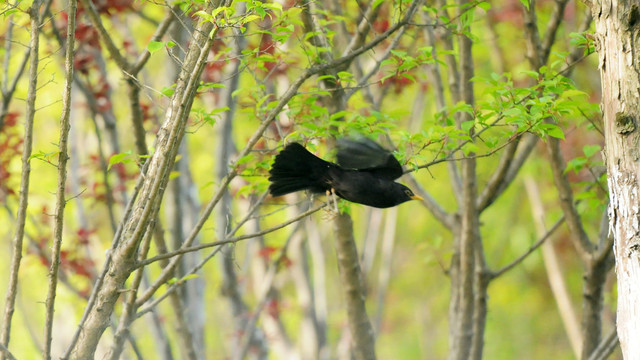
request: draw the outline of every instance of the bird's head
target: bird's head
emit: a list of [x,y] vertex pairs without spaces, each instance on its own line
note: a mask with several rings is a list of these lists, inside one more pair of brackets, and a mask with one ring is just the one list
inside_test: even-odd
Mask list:
[[398,185],[394,188],[397,194],[396,198],[398,199],[398,204],[411,200],[423,200],[423,198],[419,196],[414,194],[413,191],[406,186],[401,184],[395,183]]

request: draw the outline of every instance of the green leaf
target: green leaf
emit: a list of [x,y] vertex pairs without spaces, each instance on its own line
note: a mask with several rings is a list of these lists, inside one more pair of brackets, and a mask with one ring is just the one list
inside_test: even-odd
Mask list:
[[263,7],[269,9],[280,12],[282,12],[282,5],[279,3],[275,2],[273,3],[266,3],[262,4]]
[[161,49],[164,47],[164,43],[163,42],[155,41],[150,41],[150,42],[147,46],[147,50],[152,54]]
[[579,172],[584,167],[587,162],[587,159],[583,157],[577,157],[567,162],[566,168],[564,172],[565,174],[569,172],[569,171],[573,171],[575,173]]
[[175,90],[176,84],[172,84],[172,85],[168,87],[164,87],[161,89],[161,93],[166,96],[169,97],[170,97],[174,94]]
[[587,97],[588,95],[587,93],[576,89],[568,89],[570,90],[563,91],[561,95],[563,98],[578,97]]
[[249,15],[242,19],[242,23],[245,24],[261,18],[259,15]]
[[529,10],[530,6],[530,0],[520,0],[520,1],[527,10]]
[[565,139],[564,134],[561,128],[557,126],[547,129],[546,134],[552,137],[560,139]]
[[340,111],[335,113],[330,116],[330,120],[334,120],[339,119],[349,114],[348,113],[347,111]]
[[129,163],[133,161],[131,158],[132,151],[130,150],[128,151],[123,153],[119,153],[114,155],[109,159],[108,170],[110,170],[113,165],[120,163]]
[[48,152],[46,153],[41,150],[39,152],[31,155],[28,159],[29,161],[33,159],[37,159],[42,160],[46,162],[51,162],[52,158],[57,155],[60,154],[60,151],[56,151]]
[[491,9],[491,4],[487,2],[483,1],[477,4],[477,6],[484,10],[485,12]]
[[586,157],[588,158],[601,151],[601,146],[599,145],[586,145],[583,147],[583,151]]
[[221,7],[218,7],[212,11],[211,16],[215,18],[219,13],[226,10],[228,8],[224,6],[219,6]]
[[3,15],[5,19],[11,15],[12,14],[16,13],[20,11],[18,8],[12,8],[14,9],[10,9],[6,11],[5,11]]
[[462,122],[461,127],[462,130],[466,132],[467,132],[475,125],[475,121],[473,120],[468,120],[470,121],[466,121]]
[[202,10],[198,11],[193,15],[201,17],[204,21],[212,21],[213,19],[212,15]]

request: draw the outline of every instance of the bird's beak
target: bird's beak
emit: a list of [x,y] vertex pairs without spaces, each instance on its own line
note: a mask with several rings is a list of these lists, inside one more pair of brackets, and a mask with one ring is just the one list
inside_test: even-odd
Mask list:
[[411,196],[411,199],[416,200],[418,200],[422,201],[423,199],[423,198],[419,196],[414,194],[415,195]]

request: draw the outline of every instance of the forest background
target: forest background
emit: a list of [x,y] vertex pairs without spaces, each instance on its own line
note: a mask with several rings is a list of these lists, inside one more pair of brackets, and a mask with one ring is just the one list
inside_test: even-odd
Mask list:
[[[607,216],[607,183],[601,152],[604,141],[600,111],[601,89],[590,8],[580,2],[563,0],[439,1],[173,1],[89,0],[73,1],[6,1],[0,8],[2,110],[0,118],[0,237],[2,241],[0,289],[6,292],[0,343],[7,358],[55,358],[322,359],[343,358],[420,359],[601,359],[619,356],[615,329],[616,293],[612,248]],[[340,214],[325,206],[322,195],[311,199],[304,193],[274,199],[267,195],[269,165],[285,143],[297,140],[324,159],[331,159],[335,137],[365,135],[392,149],[408,173],[401,180],[426,200],[384,210],[339,202]]]

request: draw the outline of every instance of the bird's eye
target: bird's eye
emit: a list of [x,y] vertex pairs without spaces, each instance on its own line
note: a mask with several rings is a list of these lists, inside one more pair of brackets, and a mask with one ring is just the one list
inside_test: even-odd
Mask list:
[[414,195],[411,190],[405,190],[405,194],[410,197]]

